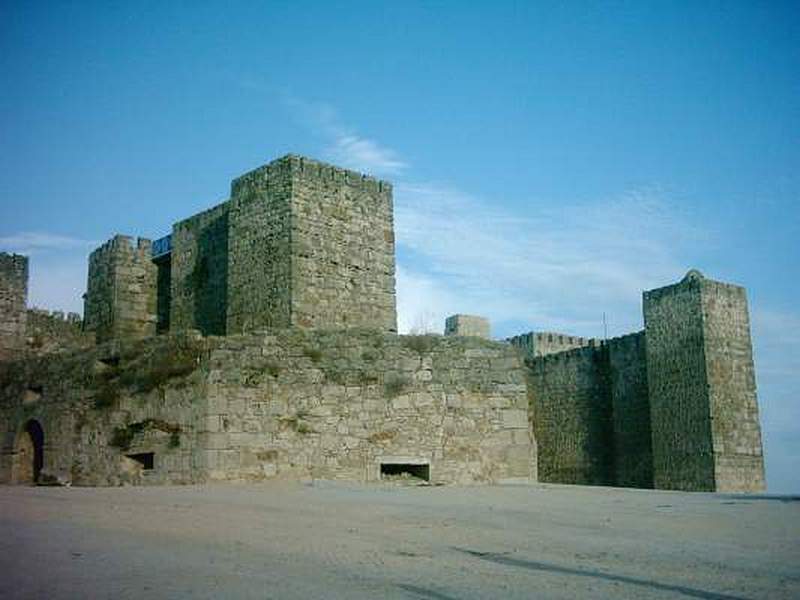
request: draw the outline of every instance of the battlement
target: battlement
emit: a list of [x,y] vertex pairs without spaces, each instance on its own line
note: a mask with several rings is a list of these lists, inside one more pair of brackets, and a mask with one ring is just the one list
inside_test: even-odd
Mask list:
[[371,176],[305,157],[293,154],[288,154],[265,165],[252,170],[233,180],[231,184],[231,198],[251,190],[265,187],[269,181],[285,181],[287,177],[296,178],[328,185],[345,185],[370,194],[386,193],[391,194],[393,186],[389,182],[377,179]]
[[131,256],[133,260],[150,260],[151,256],[151,240],[146,238],[140,238],[119,234],[117,234],[92,252],[89,258],[97,256],[98,261],[109,256],[109,255],[121,253]]
[[38,308],[32,308],[27,310],[26,339],[28,352],[34,355],[42,355],[65,349],[87,348],[94,344],[94,337],[89,333],[83,331],[83,320],[79,314],[72,312],[66,313],[57,310],[51,311]]
[[594,344],[596,340],[561,333],[549,332],[530,332],[514,336],[506,339],[507,342],[521,350],[527,358],[535,358],[563,352],[572,349]]
[[242,174],[231,182],[231,198],[250,190],[262,188],[270,181],[284,181],[288,176],[309,181],[314,181],[327,185],[346,185],[371,194],[386,193],[392,193],[392,184],[387,181],[347,169],[295,154],[288,154],[267,164]]

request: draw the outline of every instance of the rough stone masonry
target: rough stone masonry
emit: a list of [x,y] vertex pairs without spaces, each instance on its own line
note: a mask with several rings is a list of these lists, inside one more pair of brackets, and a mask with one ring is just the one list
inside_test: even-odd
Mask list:
[[84,318],[33,314],[26,308],[27,258],[2,254],[0,263],[0,482],[57,482],[84,485],[152,484],[276,478],[335,478],[366,481],[394,478],[444,483],[543,481],[677,489],[750,491],[764,489],[763,463],[745,289],[709,280],[693,270],[678,284],[644,293],[645,331],[601,342],[557,333],[530,332],[503,342],[490,340],[488,319],[456,314],[447,321],[446,335],[397,335],[392,186],[387,182],[290,154],[233,180],[230,199],[175,224],[170,235],[154,241],[117,235],[90,255]]

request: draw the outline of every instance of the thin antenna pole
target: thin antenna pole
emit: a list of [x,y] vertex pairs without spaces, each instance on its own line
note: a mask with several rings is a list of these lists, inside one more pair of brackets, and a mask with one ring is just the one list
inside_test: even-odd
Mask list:
[[607,340],[607,323],[606,314],[604,310],[603,315],[603,326],[604,340]]

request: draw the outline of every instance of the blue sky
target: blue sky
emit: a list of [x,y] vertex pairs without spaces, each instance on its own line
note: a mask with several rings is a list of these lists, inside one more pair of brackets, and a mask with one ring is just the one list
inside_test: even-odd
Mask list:
[[383,177],[395,183],[400,328],[440,328],[447,313],[470,312],[490,316],[497,337],[533,329],[601,336],[604,311],[612,336],[641,328],[641,291],[676,281],[692,266],[713,278],[746,285],[749,294],[769,487],[774,492],[800,492],[800,278],[800,208],[800,4],[779,2],[435,3],[271,3],[249,2],[28,3],[0,1],[0,248],[31,254],[31,304],[80,312],[87,251],[116,232],[157,238],[169,232],[172,222],[227,198],[231,178],[288,152],[304,154]]

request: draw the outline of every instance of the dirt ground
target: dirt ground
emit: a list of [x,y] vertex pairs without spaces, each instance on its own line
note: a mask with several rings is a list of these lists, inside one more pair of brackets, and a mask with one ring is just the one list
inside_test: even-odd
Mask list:
[[438,600],[483,598],[800,598],[800,498],[676,493],[536,484],[486,487],[410,487],[316,482],[136,488],[48,488],[0,486],[0,598],[413,598]]

